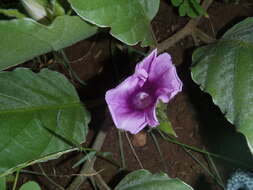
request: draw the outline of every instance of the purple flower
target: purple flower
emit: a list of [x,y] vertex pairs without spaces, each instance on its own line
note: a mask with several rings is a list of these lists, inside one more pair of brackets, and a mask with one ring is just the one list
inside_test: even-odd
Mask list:
[[117,128],[131,132],[132,134],[136,134],[141,130],[147,125],[154,127],[159,125],[156,115],[156,106],[159,101],[160,100],[165,103],[169,102],[176,94],[182,90],[182,83],[177,74],[175,66],[172,64],[171,57],[168,53],[164,53],[158,56],[157,55],[157,50],[155,50],[143,60],[137,64],[135,69],[135,73],[126,79],[120,84],[115,88],[110,90],[106,92],[105,98],[107,103],[114,122]]

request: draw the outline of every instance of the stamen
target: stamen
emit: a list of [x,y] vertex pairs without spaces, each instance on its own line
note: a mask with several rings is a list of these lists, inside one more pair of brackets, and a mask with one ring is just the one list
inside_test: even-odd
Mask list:
[[152,101],[152,98],[148,93],[144,92],[141,92],[137,93],[133,99],[133,103],[136,108],[139,109],[144,109],[151,105]]

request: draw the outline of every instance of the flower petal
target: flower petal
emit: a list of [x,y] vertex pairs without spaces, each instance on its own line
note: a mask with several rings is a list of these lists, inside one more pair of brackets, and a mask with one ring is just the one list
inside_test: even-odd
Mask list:
[[140,87],[142,87],[146,81],[148,77],[148,74],[145,69],[138,69],[134,75],[140,79],[139,84]]
[[105,97],[106,102],[110,105],[113,104],[127,105],[128,103],[128,99],[136,89],[139,85],[137,84],[142,80],[134,75],[133,75],[127,78],[115,88],[107,91]]
[[167,102],[171,99],[179,92],[182,90],[182,83],[177,74],[176,68],[175,67],[172,63],[171,56],[167,53],[163,53],[156,58],[155,63],[156,61],[155,66],[152,67],[150,71],[148,80],[155,86],[156,86],[156,96],[160,98],[163,102]]
[[117,87],[106,92],[105,99],[107,103],[114,122],[117,128],[129,131],[130,132],[135,134],[145,127],[147,123],[145,119],[145,113],[142,111],[137,110],[132,107],[130,102],[129,102],[132,96],[133,92],[135,92],[138,87],[139,89],[139,83],[143,80],[138,77],[139,76],[134,75],[129,77],[125,80],[119,85]]
[[136,134],[144,128],[147,124],[147,123],[145,119],[145,113],[143,112],[132,111],[127,113],[124,113],[119,110],[116,117],[118,124],[117,128],[122,129],[128,131],[133,134]]
[[148,125],[152,127],[154,127],[158,125],[159,125],[158,119],[157,119],[155,110],[156,106],[157,105],[153,105],[153,106],[148,108],[145,112],[145,118],[147,122]]
[[147,73],[149,73],[152,66],[155,62],[157,54],[157,49],[154,50],[145,58],[139,63],[137,64],[135,69],[135,73],[139,73],[139,69],[140,70],[144,69]]

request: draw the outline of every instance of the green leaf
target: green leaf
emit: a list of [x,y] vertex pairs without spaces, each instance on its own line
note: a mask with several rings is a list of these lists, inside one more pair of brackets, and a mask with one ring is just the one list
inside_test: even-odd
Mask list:
[[199,16],[203,15],[208,16],[207,12],[203,9],[199,2],[200,1],[194,0],[190,0],[192,10],[195,12],[197,18],[197,16]]
[[1,43],[0,50],[0,70],[22,63],[33,58],[34,57],[51,51],[58,50],[71,45],[80,40],[87,38],[92,35],[96,32],[96,28],[86,23],[77,16],[69,16],[65,15],[56,18],[53,23],[49,26],[42,25],[38,23],[31,19],[26,18],[24,19],[17,19],[5,21],[0,21],[0,39]]
[[6,178],[4,177],[0,177],[0,190],[6,190]]
[[184,0],[171,0],[172,5],[176,7],[177,7],[184,2],[182,1]]
[[190,186],[178,179],[172,179],[168,177],[165,173],[153,174],[146,170],[138,170],[129,174],[118,184],[114,190],[155,190],[193,190]]
[[180,5],[179,10],[179,15],[181,16],[185,16],[187,12],[187,10],[189,7],[189,5],[187,1],[185,1]]
[[166,104],[161,101],[160,101],[157,106],[156,109],[157,117],[160,124],[156,127],[160,130],[166,133],[174,136],[177,137],[177,135],[174,130],[171,123],[168,118],[167,113],[167,104]]
[[192,18],[195,18],[202,15],[208,16],[205,10],[201,7],[200,2],[199,0],[184,0],[183,3],[180,4],[179,9],[179,14],[180,16],[184,16],[186,15]]
[[233,27],[225,33],[221,40],[214,44],[197,49],[194,53],[192,58],[193,62],[192,75],[193,80],[200,85],[201,89],[211,94],[214,103],[219,106],[221,110],[229,121],[234,124],[237,130],[245,135],[249,146],[253,153],[253,87],[253,36],[252,37],[253,29],[253,18],[248,18]]
[[9,17],[21,18],[25,18],[27,16],[23,14],[16,9],[0,9],[0,14],[2,14]]
[[34,181],[30,181],[22,185],[20,189],[18,190],[41,190],[40,186],[35,182]]
[[70,4],[77,14],[87,21],[92,23],[100,27],[111,27],[111,34],[116,38],[129,45],[134,45],[138,43],[138,42],[142,42],[142,46],[146,46],[151,45],[154,43],[150,26],[150,22],[156,14],[159,8],[159,0],[121,0],[94,0],[90,1],[76,0],[69,0]]
[[166,121],[168,122],[160,122],[160,123],[157,127],[157,128],[167,134],[172,135],[176,137],[177,137],[177,134],[176,134],[170,121]]
[[191,0],[187,2],[188,6],[187,11],[187,16],[192,17],[190,18],[195,18],[199,16],[199,14],[197,10],[195,8],[193,3],[192,3],[194,0],[193,1]]
[[1,83],[0,93],[0,176],[8,174],[18,169],[37,162],[52,159],[65,153],[74,150],[81,143],[85,141],[88,128],[87,126],[90,120],[89,114],[80,102],[79,98],[72,84],[61,74],[45,69],[36,74],[27,69],[19,68],[12,72],[0,72],[0,85]]

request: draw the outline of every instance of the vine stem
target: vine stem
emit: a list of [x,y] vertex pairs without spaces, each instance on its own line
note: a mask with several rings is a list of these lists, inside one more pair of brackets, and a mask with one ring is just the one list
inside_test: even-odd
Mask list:
[[225,190],[225,186],[220,178],[215,174],[214,174],[202,163],[201,162],[197,157],[196,158],[192,152],[191,154],[191,151],[186,149],[186,148],[183,147],[183,148],[188,155],[189,153],[189,155],[194,161],[198,163],[203,170],[212,178],[213,178],[214,181],[221,187]]
[[127,139],[130,147],[132,151],[132,152],[134,155],[137,161],[140,166],[141,169],[144,169],[143,165],[136,152],[131,141],[127,132],[124,132]]
[[154,142],[156,148],[160,156],[162,163],[164,167],[165,172],[168,173],[169,173],[168,170],[167,164],[165,159],[164,156],[163,152],[161,151],[160,146],[156,137],[154,133],[152,131],[148,134],[150,134]]
[[182,143],[174,139],[167,137],[161,132],[158,129],[158,131],[163,139],[174,144],[176,144],[180,146],[196,152],[201,153],[208,156],[212,156],[212,157],[220,159],[231,163],[235,163],[239,165],[243,168],[252,168],[252,167],[240,161],[235,160],[227,157],[224,157],[224,156],[209,152],[193,146]]
[[51,179],[45,172],[43,168],[40,163],[38,165],[44,177],[51,183],[56,187],[60,189],[60,190],[64,190],[64,188]]
[[[89,161],[85,162],[82,167],[80,171],[80,175],[75,177],[71,184],[65,189],[68,190],[78,190],[79,188],[82,184],[87,178],[87,175],[82,175],[83,174],[94,171],[93,167],[95,163],[96,159],[96,157],[94,157]],[[99,152],[101,149],[106,138],[107,134],[107,129],[106,129],[110,123],[111,122],[108,110],[107,109],[105,116],[105,120],[102,125],[92,146],[92,150],[93,149]]]
[[[100,174],[98,174],[94,176],[95,180],[100,188],[102,190],[111,190],[111,189],[103,179]],[[92,170],[95,172],[96,172],[94,169]]]
[[126,163],[124,151],[123,144],[122,134],[120,133],[122,133],[119,129],[118,132],[118,136],[119,142],[119,146],[121,161],[121,168],[125,169],[126,167]]
[[19,176],[20,170],[18,170],[16,174],[14,183],[12,189],[12,190],[16,190],[16,188]]
[[[187,36],[191,35],[189,36],[199,37],[199,39],[206,43],[211,43],[215,41],[216,40],[199,29],[198,30],[197,26],[199,22],[202,17],[197,17],[199,18],[192,19],[180,30],[178,31],[173,35],[168,38],[157,45],[158,53],[161,53],[168,49]],[[206,0],[202,2],[202,7],[206,10],[209,8],[213,1],[214,0]]]

